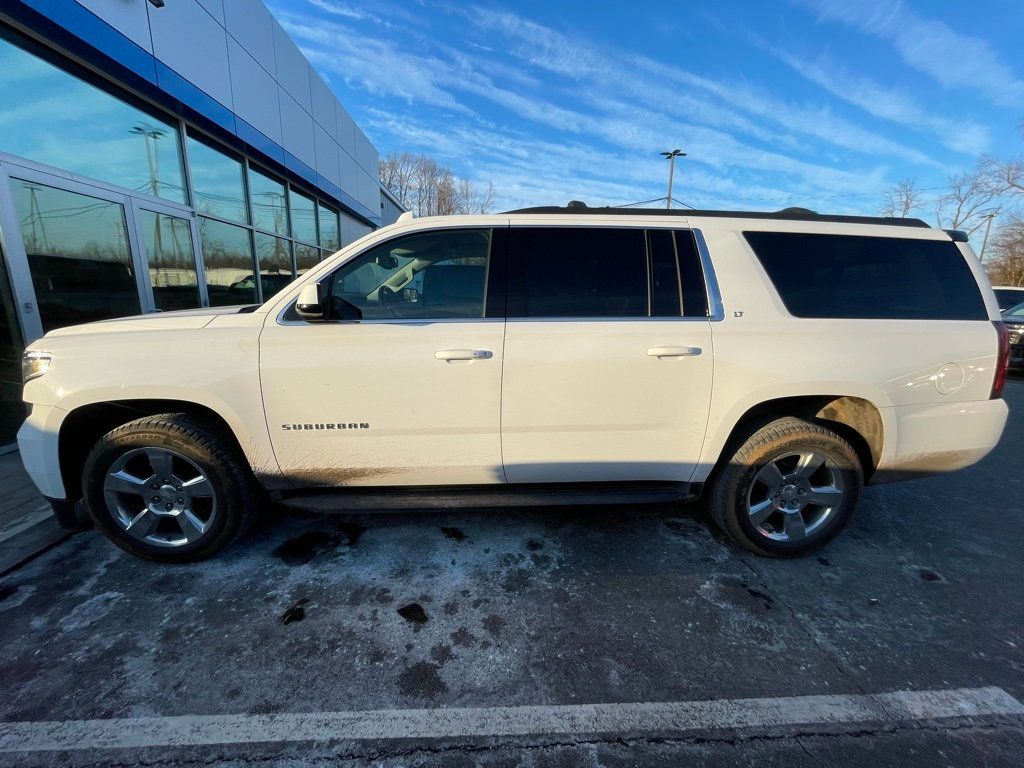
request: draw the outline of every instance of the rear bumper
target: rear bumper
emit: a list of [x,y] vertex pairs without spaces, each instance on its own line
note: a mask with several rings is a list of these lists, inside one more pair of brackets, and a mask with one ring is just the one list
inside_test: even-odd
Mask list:
[[60,469],[58,442],[60,425],[68,412],[56,407],[36,404],[32,406],[32,411],[18,432],[17,440],[21,458],[27,473],[42,495],[51,500],[61,500],[67,498]]
[[888,409],[894,427],[895,441],[884,446],[882,456],[872,482],[879,483],[918,477],[957,470],[974,464],[983,458],[997,445],[1005,427],[1009,409],[1004,401],[999,399],[973,402],[892,407]]

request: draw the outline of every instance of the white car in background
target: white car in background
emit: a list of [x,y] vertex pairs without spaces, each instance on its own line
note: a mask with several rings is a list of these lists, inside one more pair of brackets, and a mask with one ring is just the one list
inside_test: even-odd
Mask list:
[[59,329],[32,344],[26,354],[24,399],[32,407],[18,440],[27,471],[63,521],[73,524],[80,499],[99,530],[133,554],[156,560],[187,561],[209,556],[240,535],[264,497],[294,508],[348,509],[608,502],[630,515],[629,502],[708,498],[711,518],[738,543],[760,555],[798,555],[832,540],[850,520],[864,484],[955,470],[977,462],[997,444],[1008,414],[1001,396],[1009,349],[995,296],[963,233],[935,230],[918,220],[827,216],[801,210],[766,213],[600,209],[575,204],[490,215],[411,219],[409,215],[338,252],[259,306],[161,313]]
[[993,290],[995,294],[1000,311],[1004,312],[1024,302],[1024,287],[1004,286],[993,286]]

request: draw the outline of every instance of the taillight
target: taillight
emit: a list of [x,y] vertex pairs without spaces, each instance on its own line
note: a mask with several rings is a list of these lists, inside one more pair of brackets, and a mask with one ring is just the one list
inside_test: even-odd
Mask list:
[[1009,363],[1010,348],[1009,337],[1009,331],[1005,324],[1001,322],[994,322],[998,335],[998,351],[997,355],[995,375],[990,399],[997,399],[1001,397],[1006,380]]

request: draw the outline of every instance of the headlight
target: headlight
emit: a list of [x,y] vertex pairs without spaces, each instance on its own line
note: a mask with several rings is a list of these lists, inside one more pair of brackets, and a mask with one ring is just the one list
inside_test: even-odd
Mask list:
[[46,373],[52,360],[52,356],[49,352],[33,351],[26,351],[23,356],[22,365],[23,382],[27,382]]

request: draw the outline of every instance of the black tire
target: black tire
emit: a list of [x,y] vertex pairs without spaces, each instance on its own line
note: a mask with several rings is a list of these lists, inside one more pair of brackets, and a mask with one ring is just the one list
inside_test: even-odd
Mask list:
[[[727,454],[727,462],[720,468],[713,482],[710,509],[713,520],[732,540],[748,550],[762,556],[785,557],[799,556],[819,548],[837,536],[851,519],[863,487],[863,470],[857,453],[841,436],[819,424],[792,417],[785,417],[771,422],[757,429],[738,445],[734,442]],[[777,540],[769,534],[784,535],[783,531],[772,529],[773,520],[785,520],[785,512],[773,512],[774,518],[765,521],[760,528],[751,519],[748,509],[751,493],[765,489],[759,482],[752,491],[758,473],[770,463],[777,461],[784,466],[789,456],[801,451],[812,451],[826,455],[827,462],[822,471],[835,473],[842,483],[842,502],[834,506],[816,529],[807,528],[806,537],[798,540]],[[807,512],[821,515],[825,511],[823,506],[809,506]]]
[[[142,418],[117,427],[99,440],[88,455],[83,470],[83,493],[90,516],[98,529],[119,547],[137,556],[154,561],[175,563],[192,562],[207,558],[225,547],[246,530],[252,521],[258,505],[254,478],[246,461],[231,439],[222,435],[216,427],[188,414],[166,413]],[[164,546],[131,536],[109,508],[105,497],[104,484],[113,465],[132,450],[154,448],[172,451],[200,468],[213,488],[216,514],[208,520],[209,527],[193,541],[174,546]]]

